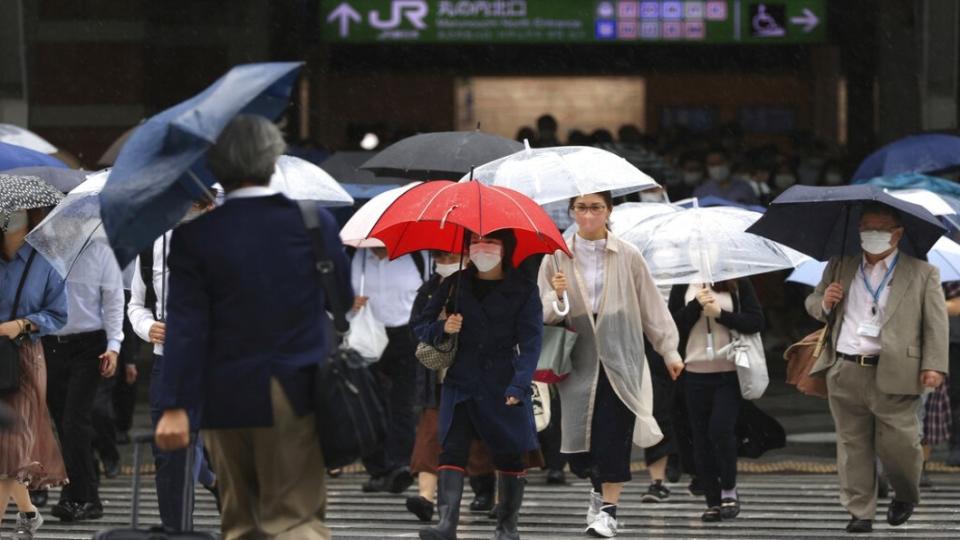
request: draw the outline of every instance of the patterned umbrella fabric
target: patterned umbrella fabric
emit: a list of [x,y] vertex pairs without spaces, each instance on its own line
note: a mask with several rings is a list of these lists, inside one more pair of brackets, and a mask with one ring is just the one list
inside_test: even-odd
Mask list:
[[11,214],[16,211],[57,205],[64,198],[62,193],[39,178],[34,176],[23,176],[4,174],[0,174],[0,228],[6,229]]

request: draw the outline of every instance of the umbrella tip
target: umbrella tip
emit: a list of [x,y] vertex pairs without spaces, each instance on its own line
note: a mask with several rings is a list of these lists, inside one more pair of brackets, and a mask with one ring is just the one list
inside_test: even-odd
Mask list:
[[470,181],[474,181],[475,179],[474,172],[476,167],[472,166],[470,168],[470,174],[469,179]]

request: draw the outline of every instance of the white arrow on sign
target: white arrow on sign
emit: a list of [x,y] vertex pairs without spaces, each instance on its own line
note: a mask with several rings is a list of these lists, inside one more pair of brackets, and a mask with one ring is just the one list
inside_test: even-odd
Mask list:
[[343,2],[332,11],[327,18],[327,22],[333,22],[339,19],[339,33],[340,37],[345,38],[349,36],[350,21],[359,22],[363,21],[361,15],[351,6],[347,2]]
[[809,33],[818,25],[819,21],[818,17],[811,11],[807,7],[802,10],[803,16],[801,17],[795,17],[791,18],[791,23],[797,25],[803,26],[804,33]]

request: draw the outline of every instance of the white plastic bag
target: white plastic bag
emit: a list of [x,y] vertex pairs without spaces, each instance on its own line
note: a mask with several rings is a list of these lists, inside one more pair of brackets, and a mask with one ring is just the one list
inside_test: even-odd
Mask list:
[[740,385],[742,398],[749,400],[755,400],[762,396],[769,383],[769,379],[765,357],[764,349],[760,333],[743,334],[730,330],[732,341],[717,352],[736,364],[738,378]]
[[350,330],[346,338],[346,347],[355,350],[370,363],[378,362],[388,343],[388,338],[384,324],[376,319],[368,307],[363,307],[353,317],[350,322]]

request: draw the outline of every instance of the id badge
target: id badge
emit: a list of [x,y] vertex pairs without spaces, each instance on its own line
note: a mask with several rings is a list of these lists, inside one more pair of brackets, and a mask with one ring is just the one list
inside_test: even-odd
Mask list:
[[881,328],[877,322],[873,321],[865,321],[860,324],[857,330],[857,334],[864,337],[876,338],[879,337]]

